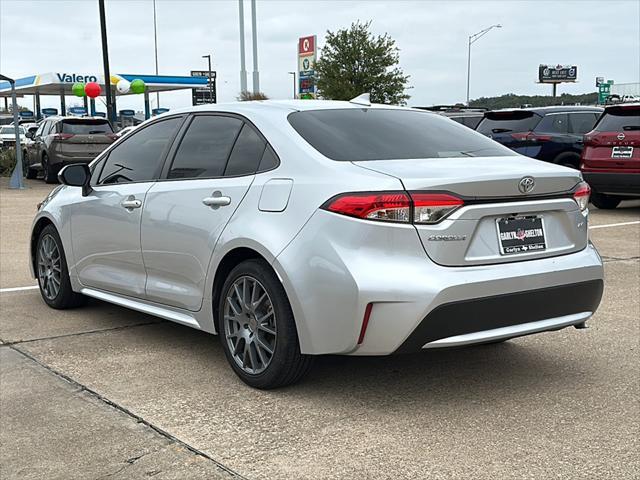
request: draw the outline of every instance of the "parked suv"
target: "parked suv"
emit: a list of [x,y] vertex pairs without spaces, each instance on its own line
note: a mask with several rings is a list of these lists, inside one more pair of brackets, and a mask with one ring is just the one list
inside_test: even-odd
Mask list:
[[478,107],[468,107],[459,104],[455,105],[438,105],[431,107],[415,107],[413,108],[432,111],[447,117],[472,129],[475,129],[483,118],[483,116],[487,109]]
[[621,104],[607,107],[592,131],[585,135],[584,140],[585,147],[582,156],[581,168],[584,177],[593,189],[592,202],[597,208],[610,209],[616,208],[621,201],[627,198],[640,197],[640,102],[631,104]]
[[486,112],[483,119],[475,130],[523,155],[545,161],[577,169],[580,163],[580,156],[583,146],[582,141],[583,135],[591,130],[603,110],[601,107],[558,106],[536,108],[501,110]]
[[106,119],[90,117],[50,117],[42,121],[35,133],[28,133],[28,137],[33,139],[33,144],[29,150],[27,165],[27,178],[36,178],[39,171],[43,171],[44,179],[47,183],[57,183],[57,173],[63,165],[71,163],[88,163],[92,160],[116,139],[111,125]]

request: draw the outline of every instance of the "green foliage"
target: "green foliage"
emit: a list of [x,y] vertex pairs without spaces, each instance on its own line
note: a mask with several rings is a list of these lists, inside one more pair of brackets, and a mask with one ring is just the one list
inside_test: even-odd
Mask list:
[[269,99],[267,95],[261,92],[256,92],[242,91],[239,96],[238,99],[240,101],[265,100]]
[[371,93],[371,102],[404,105],[409,97],[405,92],[409,76],[405,76],[398,66],[399,58],[399,50],[395,45],[395,41],[387,34],[375,37],[369,30],[371,22],[361,23],[357,21],[348,29],[339,30],[335,33],[327,31],[326,42],[321,51],[320,59],[316,63],[315,67],[317,74],[316,83],[320,96],[326,99],[349,100],[364,93]]
[[533,107],[538,107],[560,105],[572,105],[576,104],[587,105],[592,105],[597,103],[598,92],[574,95],[564,93],[557,97],[537,95],[533,96],[523,95],[517,95],[512,93],[496,97],[482,97],[478,99],[470,100],[469,107],[483,107],[491,110],[505,108],[518,108],[524,105],[530,105]]
[[7,176],[11,175],[16,163],[15,149],[4,149],[0,151],[0,176]]

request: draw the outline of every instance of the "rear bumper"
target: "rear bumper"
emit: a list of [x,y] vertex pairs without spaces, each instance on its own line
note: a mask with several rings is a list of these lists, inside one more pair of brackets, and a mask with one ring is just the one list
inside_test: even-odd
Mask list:
[[553,330],[582,323],[594,313],[601,300],[603,289],[603,281],[599,279],[585,282],[556,286],[534,290],[452,302],[438,306],[429,313],[396,351],[396,353],[414,352],[424,348],[430,348],[463,345],[515,337],[548,330]]
[[583,171],[583,177],[595,191],[599,193],[635,196],[640,196],[640,173],[629,173],[621,171],[620,173],[612,172],[608,172],[604,173]]

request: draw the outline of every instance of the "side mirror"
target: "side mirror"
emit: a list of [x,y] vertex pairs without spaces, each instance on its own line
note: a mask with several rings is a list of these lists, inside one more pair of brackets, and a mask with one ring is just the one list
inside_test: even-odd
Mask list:
[[34,137],[34,132],[32,131],[27,131],[25,135],[27,139],[33,139]]
[[91,173],[88,165],[78,163],[65,166],[58,172],[58,178],[61,183],[65,185],[82,187],[82,195],[87,196],[91,191],[90,183]]

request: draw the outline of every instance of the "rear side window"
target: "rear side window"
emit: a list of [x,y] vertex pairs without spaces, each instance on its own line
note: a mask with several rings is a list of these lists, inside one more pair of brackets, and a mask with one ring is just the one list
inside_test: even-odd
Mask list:
[[265,148],[265,142],[252,128],[245,124],[235,143],[224,174],[226,176],[233,176],[254,174],[257,170]]
[[107,120],[69,119],[62,122],[62,129],[61,133],[64,133],[76,135],[87,135],[96,134],[113,133],[113,130],[110,124]]
[[515,155],[512,151],[491,140],[481,136],[466,127],[436,114],[411,110],[372,108],[351,108],[347,109],[304,111],[289,114],[288,119],[293,128],[312,146],[323,155],[333,160],[348,161],[438,158],[470,156],[498,156]]
[[262,156],[259,166],[258,171],[263,172],[275,168],[279,165],[279,161],[277,156],[270,145],[267,145]]
[[156,122],[139,130],[134,131],[113,148],[106,160],[99,179],[99,184],[107,184],[152,181],[157,178],[164,156],[178,128],[182,121],[182,117],[174,117],[166,120]]
[[569,131],[569,115],[566,113],[555,113],[544,116],[535,129],[536,132],[542,132],[560,134],[567,134]]
[[583,113],[573,113],[569,115],[570,125],[570,132],[577,134],[584,134],[592,130],[598,117],[598,113],[589,113],[585,112]]
[[596,125],[595,130],[601,132],[612,132],[635,131],[640,130],[640,107],[638,108],[620,107],[622,108],[614,108],[606,110],[600,120]]
[[243,125],[242,121],[236,118],[223,116],[203,115],[194,118],[184,136],[176,153],[167,178],[180,178],[219,177],[223,176],[230,152]]
[[511,111],[507,112],[490,112],[486,113],[484,118],[477,127],[477,131],[485,135],[501,133],[516,132],[525,132],[532,131],[541,120],[541,116],[529,111]]

